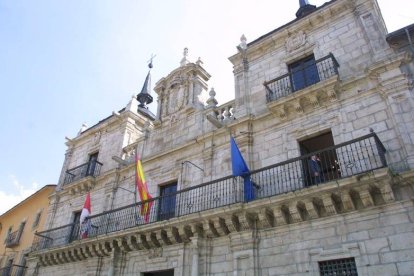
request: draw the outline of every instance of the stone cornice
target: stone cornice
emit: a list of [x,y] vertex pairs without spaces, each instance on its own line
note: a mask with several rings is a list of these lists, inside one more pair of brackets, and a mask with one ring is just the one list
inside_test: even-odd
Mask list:
[[119,113],[113,112],[113,114],[106,119],[103,120],[103,122],[97,124],[88,129],[84,132],[78,136],[70,139],[68,137],[69,142],[66,144],[74,146],[79,143],[86,142],[92,139],[95,134],[107,128],[114,126],[122,125],[123,123],[127,123],[129,119],[134,120],[138,127],[144,127],[147,122],[152,123],[143,116],[130,111],[126,111]]

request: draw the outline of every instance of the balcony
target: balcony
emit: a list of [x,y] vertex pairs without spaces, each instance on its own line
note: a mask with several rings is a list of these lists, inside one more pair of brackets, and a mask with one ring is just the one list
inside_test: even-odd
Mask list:
[[22,232],[21,230],[18,230],[9,234],[6,240],[6,246],[7,248],[11,248],[15,246],[19,245]]
[[93,161],[95,162],[88,162],[71,169],[67,170],[65,176],[64,181],[64,185],[66,185],[74,182],[87,177],[90,176],[94,178],[97,176],[99,176],[101,168],[103,164],[97,161]]
[[[267,101],[269,102],[277,100],[282,97],[285,97],[297,91],[305,88],[316,83],[326,80],[330,78],[335,75],[338,75],[338,69],[339,65],[335,58],[334,58],[333,54],[329,54],[329,55],[322,58],[309,65],[309,66],[295,72],[289,72],[289,73],[264,83],[267,91]],[[302,82],[296,81],[294,75],[298,73],[302,73],[305,77]],[[316,67],[317,71],[317,76],[306,78],[315,67]]]
[[268,107],[283,119],[287,117],[288,113],[304,113],[309,107],[316,108],[330,101],[336,100],[337,94],[335,90],[335,86],[338,80],[338,71],[339,65],[332,53],[305,66],[294,70],[284,75],[271,80],[264,83]]
[[[269,203],[269,199],[283,198],[288,194],[304,193],[308,190],[312,191],[316,197],[310,197],[310,201],[315,201],[314,206],[321,206],[314,199],[327,191],[321,187],[333,185],[333,189],[337,192],[340,185],[345,186],[352,182],[359,185],[354,189],[361,189],[361,184],[355,179],[362,179],[365,175],[386,167],[385,149],[375,132],[357,139],[327,148],[316,153],[312,153],[251,172],[250,177],[254,184],[254,197],[246,200],[242,178],[230,176],[178,191],[163,197],[154,198],[150,201],[136,203],[113,210],[91,216],[87,228],[87,238],[102,236],[106,237],[112,233],[137,227],[147,228],[142,226],[166,220],[162,210],[173,210],[167,219],[172,220],[193,214],[199,219],[201,212],[224,207],[228,210],[233,209],[241,211],[239,204],[245,204],[248,200],[250,204],[256,204],[255,210],[258,210],[257,205],[261,202]],[[72,223],[67,225],[37,233],[33,243],[33,250],[37,251],[66,245],[76,240],[80,240],[80,225]],[[182,220],[178,220],[177,224],[181,226],[169,227],[173,232],[167,234],[164,229],[156,235],[153,231],[147,236],[142,236],[138,238],[144,247],[137,246],[137,248],[149,248],[154,245],[159,247],[161,243],[171,244],[172,236],[176,236],[175,240],[182,241],[181,235],[189,230],[177,229],[182,226]],[[311,177],[308,164],[310,157],[317,153],[321,158],[324,166],[323,177],[316,183]],[[355,204],[348,200],[343,203],[335,197],[334,203],[339,205],[333,209],[340,211],[351,206],[361,205],[361,200],[367,202],[367,206],[371,204],[364,191],[363,196],[354,196],[351,192],[351,197]],[[235,222],[235,215],[230,215],[230,223],[234,222],[236,226],[232,228],[226,226],[221,232],[228,233],[233,228],[239,229],[244,222]],[[224,218],[208,224],[215,229],[223,228]],[[295,221],[283,207],[277,213],[283,213],[287,222]],[[385,200],[376,198],[379,192],[376,187],[373,191],[374,201],[382,202]],[[323,215],[329,208],[315,207],[323,210],[311,214],[317,213]],[[271,222],[273,215],[269,215],[267,208],[264,216]],[[149,209],[147,220],[142,212],[145,207]],[[103,246],[100,250],[106,254],[107,246]],[[275,208],[276,204],[272,203],[270,208]],[[214,219],[220,219],[215,213]],[[221,233],[217,229],[213,233]],[[274,221],[267,224],[274,225]],[[135,236],[133,243],[137,243]],[[342,181],[341,185],[337,182]]]

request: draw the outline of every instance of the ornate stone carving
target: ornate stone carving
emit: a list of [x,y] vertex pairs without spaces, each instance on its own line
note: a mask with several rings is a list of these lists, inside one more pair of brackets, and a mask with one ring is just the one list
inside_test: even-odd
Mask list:
[[101,131],[97,131],[94,135],[93,142],[94,144],[98,144],[101,138],[102,134],[102,133]]
[[302,31],[296,32],[298,33],[293,34],[287,38],[285,43],[286,49],[289,52],[291,52],[298,49],[306,44],[307,40],[305,33]]
[[180,85],[177,84],[172,86],[170,91],[169,93],[170,95],[168,107],[168,110],[170,114],[174,113],[178,111],[182,108],[185,101],[185,90],[184,85],[180,84]]
[[149,249],[148,252],[148,258],[151,259],[162,257],[163,253],[163,248],[161,247],[157,248]]

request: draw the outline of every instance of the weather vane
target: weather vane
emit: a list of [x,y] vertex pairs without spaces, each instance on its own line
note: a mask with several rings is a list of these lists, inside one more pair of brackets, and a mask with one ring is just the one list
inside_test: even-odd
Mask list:
[[150,60],[146,61],[149,63],[148,66],[150,69],[153,68],[152,60],[153,62],[153,59],[157,56],[153,54],[151,54]]

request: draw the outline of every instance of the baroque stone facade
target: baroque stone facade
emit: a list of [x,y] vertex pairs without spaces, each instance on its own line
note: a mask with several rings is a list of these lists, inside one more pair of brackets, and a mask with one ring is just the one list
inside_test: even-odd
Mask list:
[[[218,107],[214,90],[210,90],[208,101],[202,102],[200,95],[208,90],[207,83],[210,77],[200,62],[187,61],[187,48],[179,67],[157,82],[154,89],[158,96],[158,110],[155,116],[138,105],[137,99],[133,97],[126,107],[67,141],[68,146],[60,180],[49,209],[48,224],[49,230],[39,233],[28,262],[30,275],[324,275],[325,270],[345,273],[339,264],[346,263],[346,275],[411,275],[414,267],[413,197],[414,153],[413,97],[412,26],[388,35],[376,0],[334,0],[318,8],[302,2],[297,19],[249,43],[242,37],[237,53],[229,58],[234,66],[235,99]],[[135,190],[135,154],[141,157],[149,192],[153,199],[147,203],[138,202]],[[230,136],[235,139],[250,169],[249,177],[233,177],[230,147]],[[81,240],[79,233],[79,214],[87,192],[91,194],[92,214],[88,237]],[[315,156],[321,157],[316,174],[309,165]],[[247,184],[254,188],[254,198],[246,198]]]

